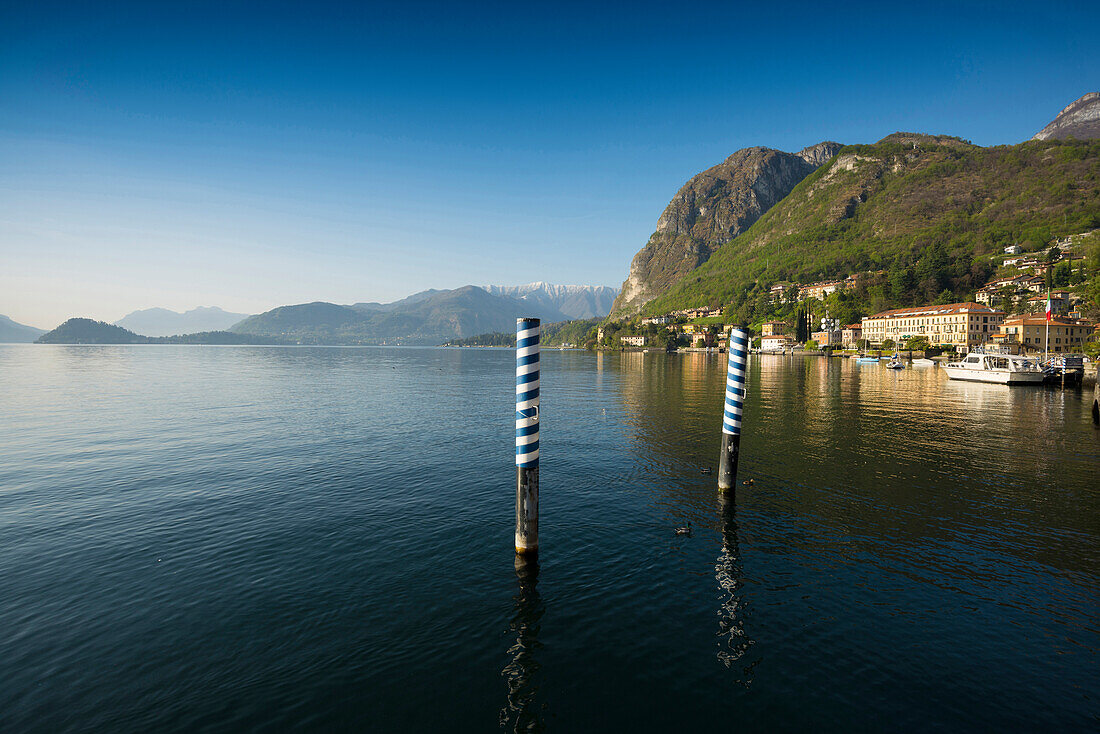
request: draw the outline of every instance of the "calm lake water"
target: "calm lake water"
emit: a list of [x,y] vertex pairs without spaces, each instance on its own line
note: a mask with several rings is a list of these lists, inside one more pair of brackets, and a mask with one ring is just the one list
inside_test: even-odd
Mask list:
[[1100,437],[1080,391],[951,383],[938,368],[891,370],[820,358],[752,357],[740,480],[734,503],[720,503],[712,474],[718,452],[726,357],[543,352],[540,569],[516,569],[512,550],[514,357],[509,350],[346,348],[79,347],[16,345],[0,349],[0,730],[109,732],[369,729],[434,731],[823,730],[1095,729],[1100,723]]

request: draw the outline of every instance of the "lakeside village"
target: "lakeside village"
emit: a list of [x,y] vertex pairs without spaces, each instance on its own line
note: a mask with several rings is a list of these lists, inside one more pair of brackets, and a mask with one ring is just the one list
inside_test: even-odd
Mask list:
[[[1064,238],[1038,254],[1024,254],[1018,246],[1006,247],[999,275],[975,292],[973,301],[920,305],[886,310],[844,323],[829,312],[843,312],[847,294],[885,282],[885,271],[857,273],[844,278],[802,285],[783,282],[770,285],[772,311],[793,311],[793,319],[767,319],[750,324],[753,352],[770,353],[881,355],[894,352],[919,353],[918,357],[962,357],[975,350],[991,353],[1059,357],[1088,354],[1095,360],[1100,349],[1100,329],[1094,304],[1087,295],[1085,256],[1079,252],[1080,239],[1096,232]],[[726,350],[732,325],[721,308],[699,307],[602,324],[595,335],[597,347],[631,350]]]

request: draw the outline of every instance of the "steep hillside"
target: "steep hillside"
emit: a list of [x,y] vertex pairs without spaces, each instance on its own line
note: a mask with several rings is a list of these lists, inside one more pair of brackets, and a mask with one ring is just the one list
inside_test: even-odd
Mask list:
[[1032,138],[1035,140],[1042,140],[1075,138],[1081,140],[1100,138],[1100,93],[1093,93],[1086,94],[1063,109],[1056,118]]
[[558,321],[562,317],[555,311],[547,312],[517,299],[490,294],[474,285],[457,289],[420,294],[392,304],[357,304],[351,307],[321,302],[280,307],[249,318],[233,327],[235,333],[271,336],[303,343],[330,344],[371,344],[384,343],[439,344],[449,339],[466,337],[487,332],[514,330],[516,317],[528,315]]
[[198,307],[182,313],[162,308],[152,308],[135,311],[115,322],[116,325],[137,333],[152,336],[167,336],[226,330],[243,319],[247,318],[248,314],[227,312],[217,307]]
[[18,323],[6,316],[0,315],[0,343],[28,343],[33,342],[40,336],[46,332],[44,330]]
[[723,162],[693,177],[680,189],[662,214],[646,246],[634,256],[630,269],[630,273],[612,307],[612,313],[616,315],[635,313],[649,300],[666,291],[688,273],[706,261],[719,246],[742,233],[766,211],[786,196],[796,184],[833,156],[842,147],[838,143],[824,142],[793,154],[761,147],[738,150]]
[[555,311],[567,319],[585,319],[607,316],[619,291],[614,288],[602,286],[556,285],[544,282],[536,282],[518,286],[486,286],[485,290],[491,294],[515,298],[535,305],[547,313]]
[[989,276],[990,263],[980,257],[1014,243],[1037,249],[1054,237],[1100,227],[1100,142],[1040,141],[985,149],[954,138],[898,133],[872,145],[849,146],[805,180],[742,235],[721,247],[711,259],[663,296],[646,305],[648,313],[706,304],[727,306],[745,320],[767,300],[767,286],[780,281],[806,282],[868,270],[886,269],[891,285],[884,298],[894,304],[943,298],[964,299]]

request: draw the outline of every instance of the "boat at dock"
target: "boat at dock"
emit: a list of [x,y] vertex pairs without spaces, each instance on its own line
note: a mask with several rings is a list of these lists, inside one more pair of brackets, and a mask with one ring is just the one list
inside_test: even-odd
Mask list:
[[1042,384],[1046,376],[1039,364],[1022,356],[1010,354],[992,353],[977,350],[971,352],[961,361],[947,363],[944,368],[950,379],[1001,384]]
[[1048,359],[1042,365],[1047,383],[1077,386],[1082,383],[1084,371],[1084,356],[1077,354],[1063,354]]

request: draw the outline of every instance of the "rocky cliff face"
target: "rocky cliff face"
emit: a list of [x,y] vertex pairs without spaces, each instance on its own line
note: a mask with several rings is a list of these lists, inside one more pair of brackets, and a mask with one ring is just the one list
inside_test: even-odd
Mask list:
[[824,142],[793,154],[758,146],[737,151],[723,162],[695,176],[680,189],[660,217],[655,231],[644,248],[636,254],[631,264],[630,273],[612,307],[612,315],[634,314],[648,301],[667,290],[685,275],[707,260],[718,247],[742,233],[766,211],[781,200],[806,176],[834,156],[842,146],[832,142]]
[[1055,119],[1034,136],[1033,140],[1066,139],[1071,137],[1080,140],[1100,138],[1100,93],[1087,93],[1062,110]]

